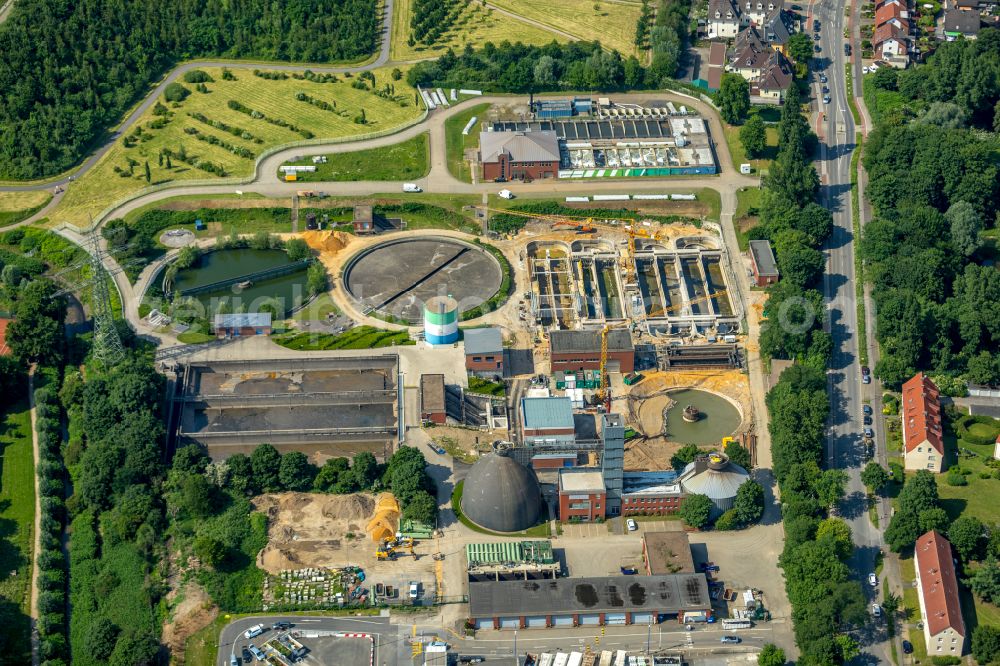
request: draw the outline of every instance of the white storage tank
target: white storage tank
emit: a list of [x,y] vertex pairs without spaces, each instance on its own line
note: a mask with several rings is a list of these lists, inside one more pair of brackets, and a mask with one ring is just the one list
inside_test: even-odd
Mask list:
[[458,319],[458,302],[450,296],[435,296],[428,300],[424,309],[424,320],[425,338],[427,342],[433,345],[442,345],[455,343],[459,338]]

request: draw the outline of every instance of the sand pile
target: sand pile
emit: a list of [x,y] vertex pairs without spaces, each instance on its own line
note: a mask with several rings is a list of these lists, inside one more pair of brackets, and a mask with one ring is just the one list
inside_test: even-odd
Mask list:
[[302,235],[302,237],[310,247],[321,252],[328,253],[337,253],[349,244],[351,240],[351,236],[343,232],[328,230],[322,231],[305,231]]
[[365,527],[374,513],[375,501],[372,496],[363,494],[335,495],[290,492],[262,495],[254,499],[254,506],[268,517],[268,544],[258,556],[257,563],[260,568],[275,574],[282,570],[318,566],[339,566],[352,559],[351,543],[364,543]]

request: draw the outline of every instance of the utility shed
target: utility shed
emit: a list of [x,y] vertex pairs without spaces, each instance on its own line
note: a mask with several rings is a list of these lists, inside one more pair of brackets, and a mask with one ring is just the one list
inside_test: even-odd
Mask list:
[[353,221],[354,233],[358,235],[363,235],[372,234],[376,231],[373,220],[373,207],[370,205],[355,205],[353,213]]
[[213,321],[215,334],[220,338],[253,335],[269,335],[271,331],[271,313],[267,312],[251,313],[216,314]]
[[444,374],[423,374],[420,381],[421,409],[421,420],[443,425],[446,421],[445,392]]
[[478,628],[510,629],[619,624],[647,624],[661,622],[665,617],[688,612],[711,612],[711,603],[705,574],[684,573],[656,576],[617,576],[586,578],[560,578],[553,580],[529,581],[469,582],[470,615]]
[[775,258],[769,240],[752,240],[749,244],[751,263],[751,268],[755,281],[756,286],[763,287],[778,282],[779,274]]

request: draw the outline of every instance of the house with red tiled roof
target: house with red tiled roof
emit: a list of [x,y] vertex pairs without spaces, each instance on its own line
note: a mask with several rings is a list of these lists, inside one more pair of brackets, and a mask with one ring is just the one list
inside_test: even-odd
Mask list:
[[896,25],[892,20],[876,28],[871,41],[875,51],[876,59],[880,59],[897,68],[905,68],[909,61],[909,50],[908,41],[909,37],[908,22],[906,28]]
[[0,318],[0,356],[6,356],[11,354],[12,352],[6,340],[6,332],[9,325],[13,320],[8,318]]
[[903,384],[901,406],[904,464],[906,470],[926,470],[937,473],[945,471],[945,455],[939,390],[931,379],[922,373],[919,373]]
[[950,542],[935,529],[917,538],[914,555],[919,604],[928,656],[963,656],[967,635],[961,611],[958,583]]
[[874,24],[876,28],[889,22],[893,22],[898,27],[905,27],[908,31],[909,25],[909,13],[905,5],[897,0],[892,0],[879,6],[875,13],[875,22]]

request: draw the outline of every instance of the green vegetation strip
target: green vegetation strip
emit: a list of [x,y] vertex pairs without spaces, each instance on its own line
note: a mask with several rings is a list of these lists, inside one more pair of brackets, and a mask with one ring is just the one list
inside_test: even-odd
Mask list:
[[[467,110],[448,119],[445,123],[446,150],[448,170],[456,178],[464,182],[472,182],[472,176],[468,162],[464,158],[465,149],[475,148],[478,144],[480,122],[491,105],[485,103],[472,106]],[[477,122],[467,135],[461,134],[465,127],[473,117],[477,117]]]
[[51,199],[49,196],[42,204],[26,209],[11,211],[4,211],[0,210],[0,227],[9,226],[20,222],[30,217],[45,207]]
[[0,544],[0,569],[3,573],[3,579],[0,583],[0,599],[8,656],[12,663],[30,661],[29,643],[30,625],[28,614],[30,603],[29,585],[31,580],[32,542],[34,519],[34,467],[30,421],[30,413],[25,402],[19,401],[0,412],[0,462],[3,471],[0,477],[0,524],[4,525]]
[[337,335],[332,334],[307,332],[282,335],[272,337],[273,341],[284,347],[295,350],[311,351],[341,349],[370,349],[402,345],[412,345],[416,343],[411,340],[407,331],[396,331],[380,329],[370,326],[359,326]]
[[[315,172],[300,172],[297,176],[297,182],[360,181],[367,180],[400,181],[425,177],[429,171],[429,134],[425,132],[401,143],[360,151],[334,153],[325,155],[326,162],[317,164]],[[311,157],[286,164],[296,165],[314,165]]]
[[855,125],[861,124],[860,114],[854,98],[852,71],[852,64],[848,62],[845,64],[847,92],[848,103],[852,114]]
[[[866,331],[867,327],[866,312],[864,294],[864,266],[861,257],[859,245],[861,241],[860,208],[858,167],[863,145],[863,137],[860,132],[856,132],[856,145],[851,158],[851,198],[853,225],[854,244],[855,285],[859,344],[858,346],[861,365],[868,365],[869,360]],[[877,523],[877,519],[873,522]]]

